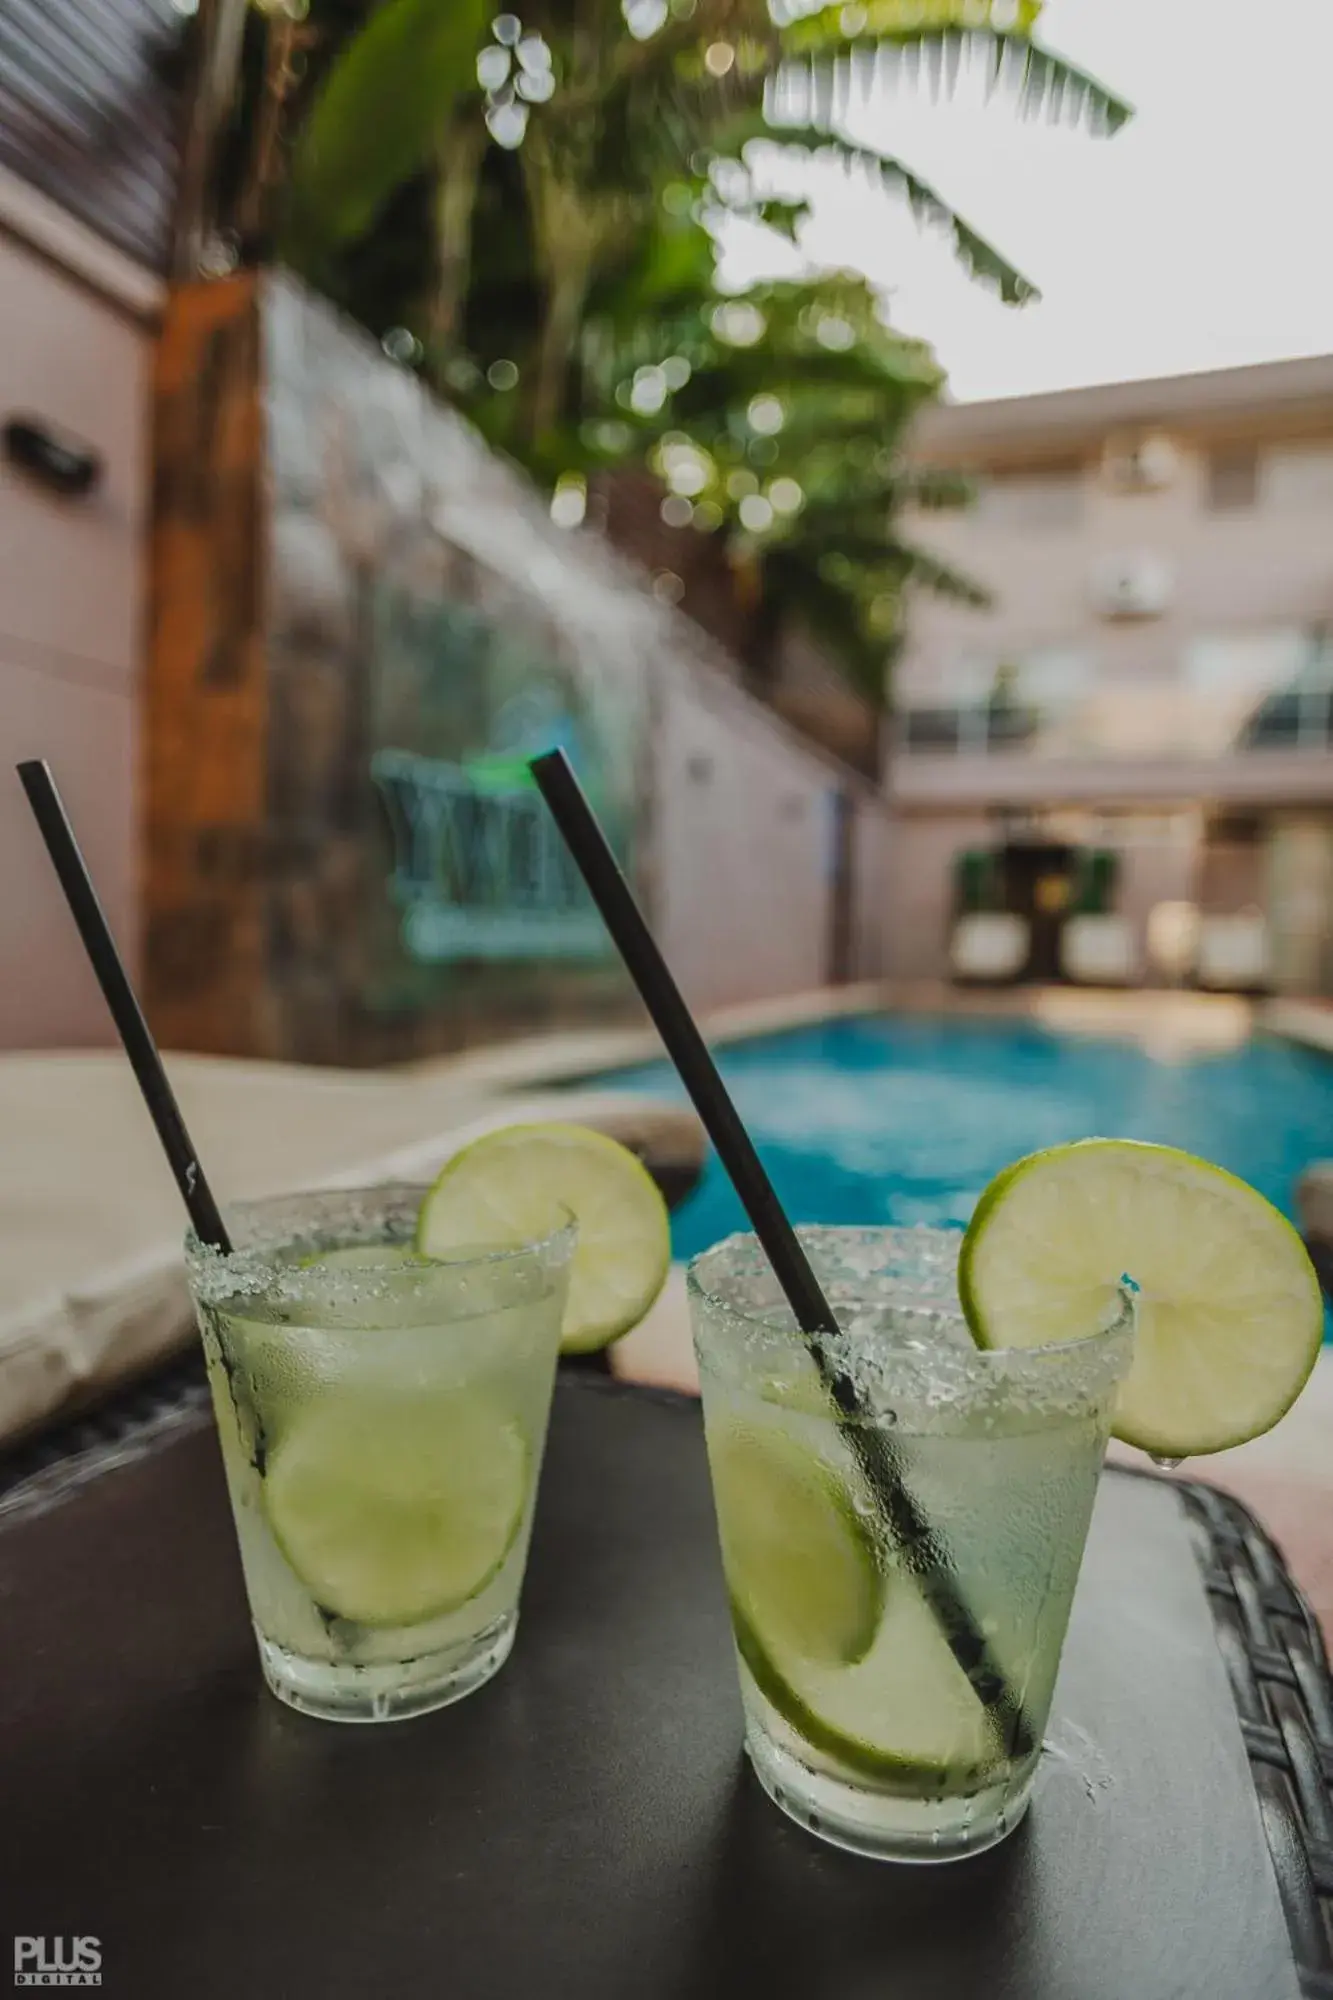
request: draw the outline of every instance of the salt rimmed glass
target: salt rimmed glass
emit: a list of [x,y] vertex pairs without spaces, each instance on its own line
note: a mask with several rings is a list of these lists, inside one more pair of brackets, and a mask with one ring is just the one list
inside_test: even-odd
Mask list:
[[550,1410],[574,1228],[568,1220],[544,1240],[437,1260],[416,1259],[411,1244],[425,1188],[390,1186],[297,1195],[227,1209],[230,1255],[186,1239],[187,1272],[201,1330],[247,1590],[265,1679],[278,1698],[306,1712],[335,1720],[378,1721],[414,1715],[463,1697],[497,1672],[513,1646],[535,1494]]
[[[957,1304],[957,1231],[889,1229],[806,1229],[798,1233],[841,1327],[822,1346],[857,1388],[862,1424],[877,1431],[932,1534],[932,1555],[899,1545],[877,1510],[773,1273],[753,1235],[735,1235],[692,1261],[688,1284],[719,1530],[737,1643],[748,1754],[764,1788],[788,1815],[828,1841],[880,1858],[952,1860],[991,1846],[1018,1824],[1030,1800],[1118,1385],[1131,1362],[1133,1298],[1113,1292],[1104,1330],[1088,1339],[1026,1349],[978,1350]],[[912,1577],[923,1561],[946,1559],[1026,1718],[1031,1747],[1016,1746],[974,1694]],[[822,1594],[822,1573],[810,1550],[827,1547],[831,1570],[862,1587],[871,1612],[855,1644],[819,1631],[819,1616],[847,1618],[847,1586]],[[756,1506],[781,1508],[785,1546],[754,1521]]]

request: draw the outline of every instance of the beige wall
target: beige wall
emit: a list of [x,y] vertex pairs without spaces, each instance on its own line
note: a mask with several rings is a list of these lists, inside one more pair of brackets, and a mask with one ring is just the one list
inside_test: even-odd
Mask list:
[[1196,886],[1197,899],[1202,909],[1209,913],[1236,914],[1252,906],[1262,906],[1266,895],[1264,851],[1257,842],[1245,844],[1225,841],[1208,841],[1201,855]]
[[1333,804],[1333,756],[1303,751],[1273,751],[1197,763],[1174,757],[1116,765],[1090,760],[1049,761],[1015,754],[970,755],[896,755],[891,769],[891,796],[902,806],[965,810],[980,803],[990,806],[1038,807],[1043,805],[1167,807],[1200,799],[1237,806]]
[[1160,980],[1160,970],[1152,965],[1148,952],[1149,919],[1155,907],[1164,902],[1193,902],[1196,888],[1198,848],[1194,837],[1174,838],[1126,829],[1126,839],[1108,841],[1119,856],[1119,873],[1115,909],[1128,923],[1133,941],[1133,958],[1147,984]]
[[953,894],[953,861],[960,850],[993,844],[997,829],[983,814],[941,816],[909,815],[898,819],[884,905],[885,923],[882,972],[894,978],[937,978],[945,973]]
[[831,800],[835,771],[811,757],[755,704],[728,684],[699,676],[675,677],[661,688],[653,736],[653,867],[655,924],[666,955],[690,1003],[699,1008],[805,990],[826,982],[831,928]]
[[1284,817],[1269,827],[1264,870],[1272,947],[1274,984],[1279,991],[1291,993],[1326,991],[1333,972],[1331,937],[1333,930],[1333,828],[1325,821]]
[[880,809],[863,801],[857,812],[852,838],[853,904],[851,978],[860,980],[888,977],[893,969],[893,902],[904,840],[901,825]]
[[11,767],[22,758],[47,757],[60,784],[116,934],[132,965],[136,954],[136,694],[142,625],[142,536],[146,502],[147,392],[152,340],[142,321],[72,278],[0,227],[0,415],[33,415],[95,448],[106,468],[100,486],[86,499],[62,500],[0,461],[0,846],[5,894],[0,899],[0,1048],[104,1043],[112,1031]]
[[[1180,473],[1163,491],[1123,495],[1108,490],[1089,463],[1080,482],[1081,504],[1060,523],[1035,529],[1010,526],[989,518],[983,505],[969,514],[923,516],[912,529],[936,551],[994,590],[995,609],[980,613],[934,600],[919,599],[914,608],[909,672],[926,680],[957,646],[1003,652],[1068,642],[1091,648],[1106,679],[1154,681],[1176,676],[1190,636],[1224,630],[1297,626],[1333,616],[1333,505],[1301,507],[1265,502],[1234,513],[1212,513],[1204,505],[1205,460],[1198,445],[1180,443]],[[1106,620],[1095,610],[1091,591],[1099,562],[1138,552],[1163,559],[1170,572],[1171,600],[1163,616],[1123,621]]]

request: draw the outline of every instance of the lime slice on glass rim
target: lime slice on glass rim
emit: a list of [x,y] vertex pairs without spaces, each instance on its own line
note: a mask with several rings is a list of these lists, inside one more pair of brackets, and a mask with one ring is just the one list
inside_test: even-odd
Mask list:
[[1177,1459],[1219,1451],[1263,1434],[1289,1410],[1314,1368],[1323,1335],[1322,1290],[1303,1244],[1294,1227],[1255,1189],[1219,1167],[1174,1148],[1126,1140],[1094,1138],[1047,1149],[1011,1164],[985,1189],[963,1240],[959,1265],[960,1300],[974,1338],[982,1348],[1033,1346],[1091,1336],[1112,1320],[1123,1279],[1136,1292],[1137,1320],[1133,1362],[1119,1392],[1113,1435],[1161,1458]]
[[776,1422],[731,1422],[709,1431],[709,1452],[736,1646],[761,1694],[806,1746],[885,1786],[942,1793],[974,1791],[994,1765],[998,1749],[994,1728],[921,1595],[905,1572],[888,1576],[855,1498],[858,1476],[850,1465],[845,1477]]
[[520,1425],[505,1408],[480,1391],[426,1397],[330,1390],[303,1411],[286,1432],[267,1463],[262,1500],[274,1538],[290,1565],[325,1612],[369,1626],[412,1625],[450,1612],[477,1595],[500,1569],[521,1528],[531,1471],[529,1450]]
[[421,1205],[415,1248],[426,1257],[446,1257],[472,1248],[507,1247],[544,1238],[572,1214],[578,1227],[562,1335],[563,1353],[591,1352],[606,1346],[637,1325],[659,1293],[671,1267],[668,1209],[656,1184],[636,1156],[604,1134],[571,1123],[532,1123],[501,1128],[473,1142],[448,1161]]

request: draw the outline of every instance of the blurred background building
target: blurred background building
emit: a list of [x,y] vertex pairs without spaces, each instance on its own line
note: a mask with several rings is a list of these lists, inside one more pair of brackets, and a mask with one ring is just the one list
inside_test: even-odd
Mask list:
[[[1018,976],[1169,980],[1198,975],[1207,983],[1321,992],[1330,986],[1329,925],[1333,901],[1333,356],[932,409],[919,419],[914,446],[925,462],[973,474],[977,501],[968,512],[915,525],[950,561],[991,586],[994,604],[983,611],[919,602],[896,680],[895,723],[886,776],[900,831],[895,965],[916,974],[944,971],[959,919],[1007,912],[1029,925]],[[1003,951],[1004,928],[971,926]]]

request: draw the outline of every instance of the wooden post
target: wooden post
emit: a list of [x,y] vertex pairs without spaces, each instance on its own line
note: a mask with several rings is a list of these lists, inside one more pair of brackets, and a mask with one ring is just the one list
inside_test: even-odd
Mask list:
[[144,986],[147,1012],[163,1044],[245,1056],[266,1053],[264,1002],[266,971],[267,682],[263,611],[262,437],[257,277],[245,272],[232,278],[172,288],[156,370],[156,489],[151,543],[150,642],[145,705]]

